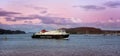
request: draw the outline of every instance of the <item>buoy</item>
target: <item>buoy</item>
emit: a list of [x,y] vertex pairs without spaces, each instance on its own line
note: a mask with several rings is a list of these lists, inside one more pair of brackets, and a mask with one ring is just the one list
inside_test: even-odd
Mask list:
[[7,40],[7,37],[2,38],[5,40]]

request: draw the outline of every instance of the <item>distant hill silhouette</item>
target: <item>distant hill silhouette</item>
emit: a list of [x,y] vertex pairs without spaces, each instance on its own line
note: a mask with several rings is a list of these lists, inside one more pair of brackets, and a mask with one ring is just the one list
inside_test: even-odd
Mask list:
[[68,33],[73,34],[111,34],[120,33],[120,31],[110,30],[103,30],[99,28],[89,27],[78,27],[74,28],[60,28],[63,29]]
[[0,34],[25,34],[25,32],[23,31],[18,30],[14,31],[10,30],[0,29]]

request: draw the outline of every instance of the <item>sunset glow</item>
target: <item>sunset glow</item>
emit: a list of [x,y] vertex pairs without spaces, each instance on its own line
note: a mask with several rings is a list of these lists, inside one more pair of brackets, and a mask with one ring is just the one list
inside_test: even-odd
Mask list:
[[[120,1],[118,0],[103,0],[105,1],[97,0],[64,0],[1,0],[0,3],[0,28],[10,29],[14,29],[23,30],[27,32],[34,32],[41,29],[45,28],[48,29],[52,29],[63,28],[63,27],[67,28],[74,27],[84,27],[82,26],[91,27],[95,27],[104,29],[113,30],[120,30]],[[19,28],[20,27],[22,28]]]

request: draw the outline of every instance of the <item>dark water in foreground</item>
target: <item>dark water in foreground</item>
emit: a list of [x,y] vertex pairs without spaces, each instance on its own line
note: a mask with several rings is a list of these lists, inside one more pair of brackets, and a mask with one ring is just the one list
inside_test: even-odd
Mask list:
[[[0,35],[0,56],[120,56],[120,36],[109,36],[95,35],[93,36],[89,35],[91,36],[79,35],[71,35],[69,36],[69,40],[61,39],[33,39],[31,38],[31,34],[19,34],[15,35]],[[6,37],[8,38],[5,38]]]

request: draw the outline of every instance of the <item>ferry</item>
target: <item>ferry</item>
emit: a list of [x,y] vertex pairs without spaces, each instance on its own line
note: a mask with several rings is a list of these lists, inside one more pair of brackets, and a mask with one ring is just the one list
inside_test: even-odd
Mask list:
[[44,29],[39,32],[33,34],[32,37],[32,38],[36,38],[49,39],[59,39],[66,38],[66,40],[69,36],[69,33],[67,33],[63,30],[59,30],[47,31]]

